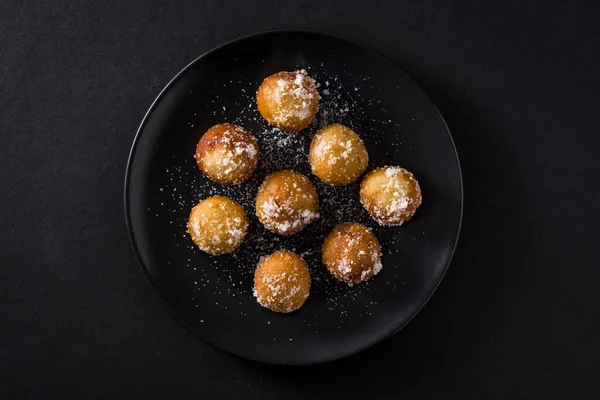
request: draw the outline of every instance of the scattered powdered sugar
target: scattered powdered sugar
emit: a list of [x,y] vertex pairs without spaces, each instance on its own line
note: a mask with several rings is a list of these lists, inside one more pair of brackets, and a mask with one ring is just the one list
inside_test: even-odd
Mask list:
[[346,259],[345,262],[340,262],[337,267],[339,271],[343,274],[347,274],[351,272],[352,270],[352,269],[348,263],[348,262]]
[[[280,249],[292,250],[306,261],[310,270],[312,283],[309,312],[304,306],[299,312],[306,324],[318,331],[320,327],[328,324],[331,316],[341,325],[352,322],[354,316],[369,316],[378,303],[368,295],[373,290],[382,290],[382,286],[393,290],[404,281],[394,279],[398,270],[388,267],[382,280],[373,279],[350,288],[332,276],[321,262],[321,246],[325,237],[335,225],[344,222],[358,222],[377,229],[375,233],[387,254],[396,257],[401,248],[392,244],[403,239],[403,234],[390,228],[377,226],[360,204],[359,195],[360,180],[345,186],[331,186],[322,182],[312,174],[308,159],[308,151],[312,137],[317,130],[329,124],[340,123],[360,133],[369,151],[377,149],[375,160],[382,155],[381,163],[399,164],[395,158],[386,158],[387,150],[396,151],[397,145],[382,146],[378,128],[385,122],[368,119],[364,111],[370,107],[379,107],[380,101],[375,97],[365,98],[358,86],[365,86],[367,78],[348,79],[344,82],[319,70],[309,72],[316,80],[321,96],[318,113],[309,128],[297,133],[284,132],[267,124],[257,111],[254,94],[260,83],[255,81],[239,82],[234,96],[225,100],[221,96],[219,86],[211,93],[211,102],[200,101],[185,125],[192,138],[188,143],[174,143],[172,147],[161,147],[161,151],[172,155],[172,164],[156,176],[156,205],[148,209],[149,215],[158,220],[166,220],[176,239],[170,251],[177,254],[167,264],[169,268],[188,268],[198,293],[192,300],[196,305],[212,298],[216,307],[226,309],[218,300],[221,296],[227,295],[239,300],[239,309],[228,307],[227,313],[246,315],[247,296],[252,296],[254,270],[260,258]],[[289,236],[281,236],[267,230],[258,220],[255,214],[255,201],[259,186],[268,174],[283,169],[293,170],[306,175],[315,186],[319,197],[319,214],[307,211],[300,216],[305,220],[315,220],[299,233]],[[243,152],[252,158],[258,150],[259,158],[258,168],[248,180],[238,185],[218,185],[204,176],[190,157],[199,138],[211,125],[224,122],[239,125],[254,135],[260,148],[235,148],[233,156]],[[242,245],[233,253],[221,256],[210,256],[200,252],[190,239],[186,231],[190,209],[201,200],[214,195],[228,196],[240,203],[245,210],[249,221],[248,231]],[[380,256],[373,266],[373,274],[381,272],[382,264]],[[294,82],[297,86],[309,77],[297,73]],[[269,203],[270,212],[277,212],[277,205]],[[369,164],[369,171],[376,166]],[[273,291],[279,288],[273,283]]]
[[374,268],[374,275],[376,275],[382,270],[383,266],[381,261],[380,259],[375,263]]
[[398,169],[400,168],[392,167],[387,167],[384,172],[387,177],[392,177],[399,174],[401,171]]
[[[297,86],[302,86],[305,78],[308,77],[305,70],[299,70],[301,71],[297,71],[296,76],[294,82]],[[309,94],[305,97],[312,97],[312,95],[311,93],[307,93]],[[315,84],[314,79],[312,81],[313,84]],[[308,78],[311,79],[313,78]]]
[[340,155],[340,157],[344,158],[348,158],[351,151],[352,151],[353,145],[352,147],[352,142],[349,140],[345,142],[341,142],[340,144],[344,149],[344,153],[343,151]]

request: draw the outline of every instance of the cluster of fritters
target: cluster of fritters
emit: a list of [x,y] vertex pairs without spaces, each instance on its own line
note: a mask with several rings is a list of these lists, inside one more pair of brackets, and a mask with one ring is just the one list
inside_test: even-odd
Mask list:
[[[292,235],[302,230],[319,217],[319,201],[316,189],[307,176],[291,170],[281,170],[267,176],[257,192],[254,209],[260,222],[269,230],[281,235]],[[213,126],[201,138],[196,149],[195,158],[201,171],[212,180],[222,185],[236,185],[248,179],[256,169],[260,154],[258,142],[251,133],[239,126],[225,123]],[[303,70],[291,72],[280,72],[267,77],[260,86],[256,95],[258,110],[269,124],[285,131],[298,132],[308,127],[318,111],[320,98],[316,82]],[[336,226],[325,239],[322,248],[322,261],[334,277],[351,285],[368,280],[382,270],[380,244],[371,230],[362,224],[349,222]],[[254,294],[259,304],[276,312],[288,313],[299,309],[308,298],[311,284],[309,269],[301,257],[287,250],[280,250],[260,258],[254,276]],[[363,178],[360,188],[360,201],[372,218],[383,225],[400,225],[411,218],[421,203],[421,191],[418,183],[411,172],[395,165],[374,169]],[[358,134],[343,125],[336,124],[324,127],[315,134],[310,145],[309,160],[313,174],[327,184],[339,186],[353,183],[366,171],[369,159],[366,147]],[[215,196],[203,200],[192,209],[188,224],[188,231],[195,244],[202,250],[213,255],[231,253],[243,243],[248,227],[248,218],[242,206],[228,197]]]

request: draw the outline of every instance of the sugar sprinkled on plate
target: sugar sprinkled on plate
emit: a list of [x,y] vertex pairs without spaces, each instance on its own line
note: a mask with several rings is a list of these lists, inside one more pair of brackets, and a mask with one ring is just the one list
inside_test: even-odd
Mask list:
[[[358,183],[340,187],[332,187],[318,180],[311,172],[308,163],[308,150],[312,136],[318,129],[333,123],[341,123],[356,131],[369,147],[380,143],[377,121],[367,121],[364,107],[378,107],[378,99],[364,99],[359,87],[365,84],[365,77],[349,84],[319,71],[310,74],[315,78],[321,95],[320,110],[311,125],[303,131],[296,133],[285,132],[267,124],[258,113],[253,90],[240,91],[239,96],[234,102],[221,107],[223,111],[239,110],[238,114],[219,119],[220,110],[215,113],[215,121],[234,123],[247,129],[258,139],[260,150],[259,167],[249,180],[235,187],[219,185],[207,179],[195,166],[195,160],[174,159],[174,165],[166,171],[166,179],[157,195],[166,204],[158,210],[151,210],[161,217],[166,213],[178,228],[175,234],[180,238],[185,232],[189,210],[201,199],[216,195],[230,196],[244,207],[249,219],[248,233],[244,242],[233,254],[217,257],[202,255],[212,265],[201,267],[198,249],[192,243],[181,250],[191,252],[193,258],[183,267],[192,269],[198,289],[217,296],[226,295],[251,297],[253,272],[260,256],[269,254],[282,248],[294,249],[305,259],[311,271],[313,287],[310,291],[324,298],[324,311],[337,314],[347,323],[353,321],[347,307],[351,303],[363,304],[359,315],[368,315],[377,304],[373,301],[356,302],[374,287],[371,280],[351,288],[333,278],[321,263],[320,244],[328,232],[338,223],[356,221],[374,227],[373,222],[363,209],[358,198]],[[260,224],[255,216],[254,201],[258,187],[267,174],[282,169],[292,169],[306,175],[316,186],[320,201],[319,213],[321,217],[303,231],[288,238],[271,233]],[[187,127],[198,139],[202,133],[198,130],[209,128],[201,121],[202,112],[194,109],[192,119]],[[215,91],[215,104],[206,104],[207,112],[213,113],[221,101]],[[256,89],[260,82],[248,82],[249,86]],[[385,253],[390,240],[381,242]],[[397,237],[403,238],[401,233],[393,235],[392,241]],[[386,234],[385,227],[378,227]],[[386,268],[386,274],[394,274]],[[319,323],[312,320],[316,328]]]

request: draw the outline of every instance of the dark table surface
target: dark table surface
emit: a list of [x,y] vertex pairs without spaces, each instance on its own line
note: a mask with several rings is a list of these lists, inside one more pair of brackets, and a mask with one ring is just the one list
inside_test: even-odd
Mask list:
[[[348,398],[493,399],[592,399],[600,397],[600,162],[600,3],[596,1],[341,1],[336,3],[321,1],[51,1],[11,0],[3,3],[0,18],[0,398],[283,398],[287,399],[330,398],[337,393]],[[401,64],[437,103],[454,136],[463,167],[465,187],[465,213],[461,240],[448,273],[428,305],[401,333],[369,350],[339,362],[307,368],[275,367],[242,360],[208,346],[179,325],[161,304],[135,262],[124,225],[122,188],[127,157],[138,123],[161,88],[189,61],[215,46],[249,33],[272,29],[307,29],[347,36],[374,46]]]

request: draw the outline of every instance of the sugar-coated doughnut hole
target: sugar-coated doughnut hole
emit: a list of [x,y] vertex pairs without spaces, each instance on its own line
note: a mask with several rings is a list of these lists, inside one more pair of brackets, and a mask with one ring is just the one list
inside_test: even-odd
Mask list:
[[291,72],[284,71],[276,73],[266,78],[259,87],[256,97],[258,109],[263,118],[272,125],[283,130],[296,132],[308,127],[317,113],[319,105],[319,94],[314,79],[309,76],[304,69]]
[[257,167],[259,156],[259,146],[255,137],[239,126],[231,124],[220,124],[212,127],[202,136],[196,148],[195,159],[203,173],[216,182],[223,184],[238,184],[249,178]]
[[318,211],[318,196],[315,188],[308,178],[297,172],[282,169],[267,176],[259,189],[255,203],[256,213],[261,223],[268,229],[282,235],[289,235],[299,232],[319,216]]
[[310,163],[313,173],[323,181],[329,184],[336,185],[345,185],[353,182],[359,178],[362,173],[366,170],[369,158],[365,145],[358,135],[350,129],[342,125],[334,124],[325,127],[318,131],[313,138],[310,147],[309,157]]
[[302,307],[309,295],[311,283],[310,273],[306,264],[302,258],[291,252],[286,250],[280,250],[261,258],[256,269],[254,277],[254,294],[259,304],[275,312],[286,313],[292,312]]
[[233,252],[243,241],[247,232],[248,224],[247,216],[242,206],[230,198],[223,196],[214,196],[201,201],[192,210],[189,217],[188,226],[188,231],[195,244],[202,250],[213,255],[219,255]]
[[371,216],[382,225],[400,225],[412,218],[417,209],[421,205],[422,199],[421,190],[417,180],[412,173],[402,167],[387,166],[375,170],[366,175],[361,183],[360,194],[361,203]]
[[322,248],[322,258],[323,262],[333,276],[349,284],[353,284],[365,281],[369,279],[381,271],[382,267],[381,258],[381,247],[377,239],[370,229],[358,223],[343,223],[336,226],[325,239]]

